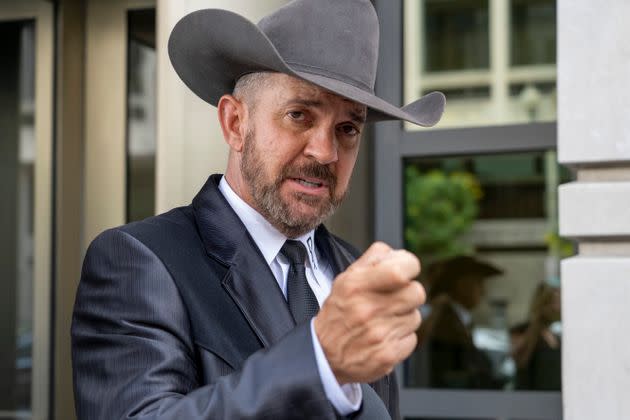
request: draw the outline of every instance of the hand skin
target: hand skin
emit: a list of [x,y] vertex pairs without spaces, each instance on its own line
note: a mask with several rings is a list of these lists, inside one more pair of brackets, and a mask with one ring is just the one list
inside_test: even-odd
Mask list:
[[315,332],[337,381],[341,384],[356,382],[372,382],[391,372],[396,364],[408,357],[415,348],[417,342],[416,331],[422,322],[418,307],[425,302],[425,292],[421,284],[413,279],[420,274],[420,263],[416,256],[405,250],[395,250],[381,242],[376,242],[357,260],[334,280],[331,293],[314,320]]

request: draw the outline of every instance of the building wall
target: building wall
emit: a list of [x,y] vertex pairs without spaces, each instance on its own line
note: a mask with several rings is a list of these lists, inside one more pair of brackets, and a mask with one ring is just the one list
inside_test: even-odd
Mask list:
[[560,229],[562,235],[576,239],[579,244],[579,255],[562,262],[562,280],[564,333],[563,370],[563,399],[565,418],[573,420],[599,419],[618,420],[630,418],[630,337],[626,334],[630,308],[630,188],[630,84],[628,78],[630,71],[630,27],[626,24],[630,18],[630,4],[625,0],[611,0],[604,4],[587,0],[558,0],[559,19],[558,26],[559,140],[558,149],[560,162],[573,167],[577,172],[577,180],[560,187]]
[[[630,400],[626,397],[630,384],[630,338],[625,334],[630,296],[630,93],[628,75],[630,71],[630,26],[630,4],[625,0],[611,0],[604,5],[588,0],[559,0],[559,57],[558,61],[559,101],[559,161],[577,170],[577,181],[560,188],[560,232],[579,241],[579,255],[562,263],[565,335],[563,360],[564,406],[566,419],[630,419]],[[59,1],[58,9],[57,106],[56,274],[55,293],[55,419],[73,419],[71,387],[69,324],[82,250],[93,233],[109,224],[123,223],[120,210],[111,211],[117,218],[92,225],[84,219],[82,178],[85,160],[84,146],[92,140],[91,131],[84,129],[85,95],[83,80],[91,86],[90,71],[81,52],[85,47],[83,0]],[[177,78],[167,58],[165,46],[171,29],[179,17],[192,10],[207,7],[229,8],[256,20],[285,0],[244,1],[210,0],[157,0],[158,32],[158,144],[157,211],[188,203],[209,173],[223,171],[227,156],[227,149],[221,139],[214,109],[195,97]],[[328,224],[332,229],[361,248],[368,247],[372,237],[372,206],[371,145],[365,138],[348,200]],[[112,139],[104,136],[102,146]],[[50,242],[39,241],[46,248]]]

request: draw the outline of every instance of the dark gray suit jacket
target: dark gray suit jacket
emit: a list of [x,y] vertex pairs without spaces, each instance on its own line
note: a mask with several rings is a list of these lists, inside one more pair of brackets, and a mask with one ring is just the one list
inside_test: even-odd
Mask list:
[[[75,305],[72,328],[72,353],[77,417],[88,420],[143,419],[286,419],[295,418],[332,419],[338,417],[325,395],[316,364],[309,324],[295,325],[284,297],[262,255],[237,216],[217,189],[221,175],[212,175],[192,204],[146,220],[106,231],[93,241],[86,255]],[[398,418],[397,384],[392,374],[369,386],[363,385],[363,405],[356,418],[371,419]],[[316,244],[337,273],[344,270],[356,257],[356,252],[344,242],[330,234],[322,226],[315,232]]]

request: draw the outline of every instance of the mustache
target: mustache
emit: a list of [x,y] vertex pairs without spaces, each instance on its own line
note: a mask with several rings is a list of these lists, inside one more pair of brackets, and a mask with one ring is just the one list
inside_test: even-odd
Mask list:
[[332,188],[336,187],[337,179],[336,175],[332,172],[328,166],[319,164],[315,162],[311,162],[297,166],[285,167],[280,174],[279,181],[289,178],[297,178],[308,177],[321,179]]

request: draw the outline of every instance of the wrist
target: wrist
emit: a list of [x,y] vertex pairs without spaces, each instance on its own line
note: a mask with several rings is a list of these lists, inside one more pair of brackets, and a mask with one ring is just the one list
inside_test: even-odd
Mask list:
[[322,324],[323,322],[319,314],[313,320],[313,332],[326,359],[334,377],[340,386],[341,386],[354,382],[340,371],[339,371],[335,356],[329,347],[329,341],[327,335],[326,327]]
[[339,382],[332,369],[324,352],[315,330],[315,319],[313,319],[311,326],[313,345],[319,373],[325,393],[328,399],[335,408],[337,412],[344,416],[348,415],[359,409],[362,398],[361,388],[358,384],[344,383]]

